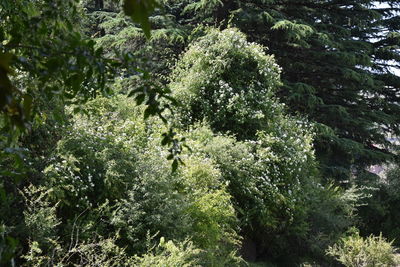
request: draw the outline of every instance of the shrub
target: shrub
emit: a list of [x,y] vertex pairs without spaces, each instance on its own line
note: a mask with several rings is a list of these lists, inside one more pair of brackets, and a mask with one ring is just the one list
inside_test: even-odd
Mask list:
[[29,243],[29,250],[27,254],[22,257],[26,260],[26,266],[33,266],[37,267],[42,266],[108,266],[112,267],[127,266],[133,266],[133,257],[128,256],[124,250],[115,244],[115,239],[111,238],[106,239],[98,237],[88,241],[72,240],[68,247],[64,247],[60,244],[53,240],[54,249],[50,252],[51,253],[43,251],[39,243],[35,241]]
[[306,241],[298,245],[305,249],[303,254],[311,256],[316,260],[327,261],[325,252],[327,248],[337,242],[342,237],[344,232],[358,221],[357,213],[358,209],[367,196],[362,188],[353,186],[346,190],[332,184],[328,184],[324,186],[318,183],[313,183],[307,191],[307,220],[309,223],[309,230],[307,234],[304,238]]
[[206,119],[214,130],[236,134],[241,139],[254,138],[256,132],[265,126],[281,108],[273,98],[273,93],[279,84],[279,69],[274,60],[273,56],[265,55],[263,46],[247,42],[244,34],[235,29],[228,29],[221,31],[210,28],[206,35],[194,41],[178,62],[172,76],[171,88],[176,98],[183,103],[181,110],[181,122],[188,124]]
[[209,263],[221,265],[239,261],[236,254],[239,244],[236,215],[220,171],[212,160],[200,154],[183,152],[182,156],[186,164],[175,172],[171,172],[171,163],[165,159],[168,154],[167,149],[161,146],[161,134],[166,128],[159,119],[143,121],[143,107],[137,106],[126,97],[118,96],[110,99],[99,98],[87,104],[87,115],[74,115],[71,121],[71,125],[57,145],[52,162],[45,170],[45,187],[52,188],[48,198],[54,203],[59,202],[58,213],[62,221],[60,230],[68,243],[68,237],[74,234],[75,224],[80,226],[79,236],[82,243],[92,243],[93,234],[108,238],[115,238],[118,246],[125,247],[128,254],[141,254],[146,252],[144,241],[148,233],[156,234],[174,242],[181,242],[190,239],[197,248],[201,249],[201,262],[205,264]]
[[[183,103],[180,110],[182,122],[188,125],[204,121],[211,126],[212,131],[221,132],[221,136],[213,137],[213,133],[192,133],[194,140],[203,140],[204,146],[197,148],[215,161],[228,185],[229,192],[233,197],[234,204],[245,233],[255,238],[266,247],[271,247],[271,238],[278,240],[277,233],[286,232],[295,225],[304,223],[295,219],[304,213],[303,185],[310,183],[316,174],[316,165],[312,145],[312,134],[307,123],[300,119],[284,115],[284,106],[274,97],[274,92],[280,83],[279,68],[276,64],[273,57],[265,54],[265,48],[254,43],[247,42],[245,36],[236,29],[228,29],[221,31],[214,29],[209,29],[204,36],[194,41],[178,62],[172,76],[170,87],[177,100]],[[231,133],[234,137],[222,136]],[[282,249],[277,245],[277,252]]]
[[51,190],[43,187],[36,187],[32,185],[29,185],[21,192],[25,201],[26,208],[23,213],[24,215],[25,225],[29,233],[29,239],[34,240],[41,243],[41,244],[50,243],[57,238],[57,226],[61,223],[56,214],[56,205],[54,205],[47,200],[47,197]]
[[189,146],[213,160],[221,171],[222,177],[227,184],[228,191],[233,197],[232,201],[239,218],[244,238],[252,239],[256,243],[259,253],[276,259],[285,251],[298,249],[291,246],[292,241],[305,236],[308,230],[308,222],[306,217],[309,203],[306,201],[309,193],[309,184],[313,183],[316,172],[314,158],[311,143],[311,136],[306,129],[296,130],[297,123],[293,122],[280,126],[281,136],[274,133],[260,132],[256,141],[237,141],[234,137],[221,135],[214,136],[210,128],[205,125],[193,127],[188,136],[188,142]]
[[232,263],[237,261],[235,254],[239,244],[236,229],[237,222],[230,196],[221,182],[220,173],[213,165],[211,161],[203,158],[191,157],[185,158],[185,165],[180,168],[177,173],[171,173],[169,163],[162,159],[157,152],[150,149],[143,156],[142,160],[137,163],[138,170],[141,174],[135,186],[130,189],[128,198],[122,200],[117,204],[112,220],[112,224],[119,229],[121,235],[128,240],[131,248],[138,252],[145,250],[144,244],[139,240],[144,240],[148,232],[162,236],[169,240],[182,242],[189,237],[195,246],[202,250],[202,264],[222,264],[222,262]]
[[199,255],[201,252],[201,250],[195,247],[192,242],[186,240],[181,243],[175,243],[172,241],[165,241],[165,238],[161,237],[159,244],[154,247],[148,249],[148,252],[140,257],[136,256],[134,259],[134,266],[147,267],[151,266],[158,267],[170,266],[173,267],[190,267],[201,266],[199,263]]
[[[253,43],[247,42],[244,35],[234,28],[221,31],[214,29],[209,29],[204,36],[196,39],[182,56],[173,73],[170,87],[176,98],[183,103],[181,110],[181,121],[188,125],[204,121],[211,126],[211,131],[205,128],[191,131],[192,140],[199,140],[203,145],[190,144],[215,161],[228,185],[229,192],[233,197],[233,202],[241,224],[243,235],[255,241],[259,252],[272,258],[280,257],[284,251],[290,249],[290,239],[304,237],[308,232],[307,211],[307,195],[308,185],[314,183],[318,172],[312,145],[313,137],[311,126],[303,119],[286,115],[283,107],[273,95],[280,83],[279,76],[280,71],[273,57],[265,54],[265,48]],[[213,132],[221,133],[214,137]]]
[[360,237],[358,230],[353,228],[350,235],[341,239],[339,243],[328,248],[327,254],[336,258],[340,262],[346,266],[351,267],[355,267],[364,266],[368,267],[377,266],[395,266],[400,263],[400,259],[398,253],[396,255],[397,249],[392,246],[392,242],[388,242],[382,235],[376,236],[371,235],[366,238]]
[[[178,121],[190,128],[188,141],[190,146],[215,162],[227,184],[228,191],[233,197],[232,201],[239,218],[244,239],[256,245],[258,256],[267,257],[284,265],[295,265],[305,253],[315,256],[324,255],[325,248],[337,240],[340,235],[352,222],[355,204],[358,200],[357,192],[349,190],[344,192],[320,185],[318,169],[313,147],[313,127],[305,119],[285,114],[285,107],[278,102],[274,94],[276,89],[280,85],[279,74],[280,70],[273,57],[263,53],[266,49],[256,44],[247,42],[244,35],[235,29],[218,30],[208,28],[205,35],[194,40],[178,62],[172,76],[170,87],[176,99],[182,103]],[[287,251],[291,252],[292,257],[287,258]],[[319,208],[319,204],[323,204],[326,209]],[[323,246],[317,250],[316,244]]]

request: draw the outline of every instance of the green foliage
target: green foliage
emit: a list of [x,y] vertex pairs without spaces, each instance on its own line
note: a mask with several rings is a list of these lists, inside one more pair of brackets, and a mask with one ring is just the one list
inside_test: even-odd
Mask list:
[[[284,108],[274,97],[274,90],[279,84],[278,69],[272,59],[264,54],[261,47],[247,42],[237,30],[228,29],[221,32],[210,29],[206,35],[194,41],[177,65],[170,85],[176,98],[183,103],[181,119],[188,125],[204,120],[209,121],[212,128],[220,132],[226,132],[236,135],[240,141],[233,137],[223,135],[214,137],[213,133],[206,127],[193,126],[188,142],[189,146],[212,158],[220,169],[223,177],[228,183],[228,189],[233,198],[233,202],[241,224],[242,232],[245,238],[255,242],[259,254],[265,255],[281,264],[298,264],[305,255],[311,255],[316,259],[324,259],[324,249],[335,242],[348,227],[354,223],[355,210],[363,196],[360,190],[352,188],[343,192],[338,188],[331,186],[324,187],[318,183],[318,173],[312,144],[313,140],[312,127],[302,119],[285,115]],[[220,101],[219,95],[228,93],[220,81],[241,97],[234,98],[230,95]],[[291,251],[292,257],[288,259],[284,251]],[[190,140],[199,140],[204,146],[200,146]],[[252,84],[257,84],[257,90],[252,90]],[[245,101],[246,105],[240,105],[241,100]],[[252,116],[256,110],[259,116]]]
[[391,240],[393,239],[394,245],[399,246],[400,242],[398,238],[400,233],[400,226],[398,218],[399,214],[398,206],[400,203],[400,188],[399,177],[400,173],[399,169],[398,160],[397,160],[386,166],[382,166],[385,170],[381,177],[377,176],[372,177],[364,176],[363,182],[375,188],[371,192],[371,198],[369,198],[366,205],[360,208],[360,218],[361,216],[359,227],[362,234],[367,234],[371,233],[378,236],[381,232],[386,237]]
[[[308,232],[305,214],[308,209],[306,201],[308,183],[312,183],[315,170],[311,167],[313,163],[313,157],[311,147],[304,147],[298,151],[290,143],[291,138],[285,139],[278,138],[271,133],[268,137],[260,135],[259,141],[236,141],[233,137],[219,136],[214,137],[209,128],[205,127],[194,127],[189,136],[188,141],[189,146],[195,151],[200,151],[214,160],[221,171],[222,176],[228,185],[227,189],[233,197],[233,203],[239,218],[243,235],[254,240],[260,253],[266,253],[273,258],[279,257],[281,252],[289,246],[291,233],[299,237]],[[292,151],[292,156],[284,153],[285,149]],[[190,140],[199,140],[196,142]],[[297,151],[301,156],[297,155]],[[293,165],[289,163],[293,161]]]
[[278,30],[285,32],[287,36],[288,41],[291,42],[293,46],[299,46],[299,45],[295,43],[298,42],[302,44],[302,46],[308,46],[307,43],[302,41],[303,40],[310,36],[314,33],[314,30],[309,25],[303,24],[295,23],[289,20],[281,20],[277,22],[271,28],[271,30],[279,31]]
[[24,189],[24,192],[22,192],[26,207],[24,213],[25,225],[30,234],[29,240],[34,240],[39,243],[43,245],[49,245],[48,243],[57,238],[56,231],[57,226],[61,223],[56,215],[56,205],[54,206],[48,201],[46,200],[48,195],[51,191],[51,189],[41,188],[37,188],[31,185]]
[[[190,132],[187,141],[192,150],[203,153],[212,159],[219,168],[223,179],[227,181],[229,193],[233,196],[232,200],[240,222],[243,237],[254,242],[259,255],[267,256],[271,261],[277,262],[282,265],[291,265],[300,263],[304,258],[310,257],[314,260],[322,261],[326,260],[324,250],[337,241],[345,230],[356,222],[357,209],[365,197],[363,190],[353,187],[347,190],[343,190],[336,186],[322,186],[317,179],[311,144],[312,138],[306,130],[287,118],[286,130],[284,121],[281,122],[280,135],[276,136],[273,131],[268,134],[261,132],[257,141],[238,141],[232,137],[219,135],[215,136],[208,126],[194,126]],[[291,252],[291,257],[287,258],[287,251]]]
[[[54,241],[54,247],[51,253],[45,253],[41,248],[39,243],[35,241],[31,242],[29,246],[29,250],[27,254],[23,256],[26,261],[26,266],[42,266],[46,265],[65,266],[75,266],[79,265],[90,266],[132,266],[134,261],[133,258],[126,255],[125,251],[116,245],[114,239],[104,239],[100,238],[99,240],[93,240],[93,242],[86,242],[71,244],[68,250],[64,250],[58,243]],[[78,259],[79,263],[75,263],[73,259]]]
[[164,266],[183,267],[196,266],[202,266],[198,264],[198,258],[201,251],[194,246],[192,242],[188,241],[187,240],[177,244],[171,241],[165,241],[165,238],[161,237],[159,244],[154,247],[148,249],[147,253],[140,257],[135,257],[134,262],[134,266],[144,266],[142,267],[151,266],[161,267]]
[[[325,251],[339,258],[346,255],[365,261],[382,256],[390,262],[395,251],[381,236],[364,239],[355,234],[337,243],[342,233],[356,222],[360,210],[364,220],[360,225],[366,234],[383,232],[388,237],[397,237],[398,173],[392,170],[386,180],[375,180],[369,207],[364,205],[367,179],[364,186],[342,189],[333,183],[321,184],[319,161],[327,178],[360,177],[365,165],[381,161],[391,154],[385,134],[398,131],[397,77],[389,73],[386,64],[398,61],[398,19],[392,15],[397,3],[379,11],[368,1],[326,2],[260,1],[149,0],[116,2],[112,0],[78,1],[72,0],[0,1],[0,83],[0,215],[0,265],[53,266],[237,266],[244,264],[238,252],[243,240],[242,254],[252,260],[260,260],[260,266],[293,266],[308,262],[330,264]],[[343,251],[350,247],[362,247],[353,254]],[[289,105],[279,104],[277,96]],[[178,130],[169,129],[171,121]],[[309,124],[302,114],[315,123]]]
[[140,1],[130,0],[124,0],[123,3],[123,9],[126,15],[130,16],[131,17],[133,21],[140,23],[144,33],[149,39],[150,35],[150,28],[151,30],[149,19],[151,12],[153,12],[156,7],[158,7],[158,2],[155,0],[144,0]]
[[127,247],[127,254],[140,254],[146,251],[144,241],[149,232],[180,243],[189,238],[195,246],[202,250],[200,261],[204,264],[222,265],[235,263],[240,260],[236,255],[239,243],[235,213],[220,172],[212,161],[202,156],[184,155],[185,165],[175,172],[171,172],[169,163],[162,158],[169,152],[161,146],[162,133],[166,126],[158,119],[143,120],[144,107],[135,105],[129,98],[118,96],[111,99],[99,98],[87,104],[87,115],[75,114],[53,154],[53,162],[44,170],[45,176],[44,185],[52,190],[47,197],[54,203],[58,203],[58,213],[63,222],[60,230],[67,236],[72,235],[78,226],[82,242],[90,242],[91,233],[95,232],[99,235],[112,238],[116,236],[117,243]]
[[[313,259],[324,260],[325,256],[325,250],[337,242],[342,237],[343,233],[358,221],[357,213],[359,207],[365,203],[367,196],[364,188],[360,188],[353,186],[346,190],[332,184],[324,186],[320,184],[314,184],[308,189],[307,204],[307,219],[309,222],[309,231],[305,239],[307,250],[303,253],[307,255],[313,255]],[[298,245],[304,246],[302,243]]]
[[[386,46],[388,35],[399,30],[398,26],[387,24],[387,21],[395,17],[398,4],[392,5],[392,1],[382,1],[379,5],[391,5],[386,9],[375,6],[375,1],[344,1],[340,3],[332,2],[308,1],[300,3],[288,1],[257,1],[250,3],[237,2],[228,6],[234,14],[232,24],[248,34],[250,38],[270,48],[270,52],[274,54],[278,63],[282,68],[282,80],[284,85],[280,91],[281,100],[286,103],[291,111],[307,115],[310,120],[330,129],[329,134],[325,131],[316,133],[316,155],[321,163],[324,176],[340,180],[344,180],[352,175],[351,169],[352,165],[358,166],[362,169],[369,164],[386,161],[390,153],[387,149],[389,145],[385,137],[385,133],[398,131],[398,106],[390,104],[393,100],[391,90],[399,87],[399,79],[385,62],[390,58],[397,62],[399,58],[398,52]],[[381,49],[391,51],[383,59]],[[380,34],[383,30],[389,34]],[[253,31],[254,27],[260,30]]]
[[191,1],[166,1],[175,7],[170,13],[174,14],[180,13],[180,24],[194,30],[200,23],[224,29],[235,27],[247,35],[248,39],[269,48],[269,53],[274,54],[277,62],[282,67],[282,85],[278,91],[281,101],[287,104],[292,113],[306,115],[310,121],[315,122],[319,125],[315,142],[316,154],[320,162],[324,177],[345,180],[352,176],[352,165],[357,166],[361,170],[368,165],[386,161],[391,155],[389,142],[385,138],[387,133],[398,134],[399,124],[399,110],[396,93],[399,87],[400,81],[395,69],[399,70],[399,39],[397,38],[399,27],[397,12],[400,4],[390,1],[380,1],[378,5],[375,1],[351,0],[339,2],[311,1],[298,2],[269,0],[243,1],[238,0],[226,1],[209,1],[195,0]]
[[[228,185],[229,192],[233,197],[233,202],[240,221],[243,235],[256,243],[258,252],[275,260],[285,260],[287,265],[296,263],[305,251],[314,255],[322,253],[314,249],[311,241],[318,228],[322,234],[331,234],[324,246],[334,242],[352,221],[351,217],[353,210],[349,210],[358,199],[357,195],[350,199],[340,199],[346,195],[339,192],[327,194],[331,189],[317,186],[318,174],[312,143],[313,137],[311,125],[302,119],[285,115],[283,105],[279,104],[274,96],[274,90],[279,84],[279,70],[272,58],[264,54],[262,47],[245,41],[244,36],[236,30],[232,29],[221,31],[210,29],[205,36],[194,41],[178,63],[170,85],[177,100],[182,101],[183,106],[180,111],[182,121],[190,128],[196,121],[209,121],[212,129],[224,133],[234,134],[238,138],[221,135],[216,136],[205,126],[199,128],[195,125],[189,136],[188,143],[195,151],[200,151],[215,161]],[[322,224],[313,222],[311,217],[331,216],[337,224],[344,218],[343,225],[328,225],[326,230]],[[334,202],[333,206],[326,210],[319,210],[320,214],[316,214],[317,207],[309,208],[319,201],[325,203]],[[282,252],[292,250],[293,257],[289,263]],[[303,249],[290,245],[293,239],[303,245]],[[219,97],[230,92],[238,97],[229,95],[224,98]],[[199,140],[202,145],[196,143],[190,140]]]
[[25,257],[29,266],[42,266],[48,264],[59,266],[68,266],[75,265],[72,260],[76,256],[79,260],[79,265],[92,266],[173,266],[177,267],[194,266],[200,266],[198,260],[201,250],[196,248],[190,241],[186,241],[179,243],[175,243],[171,241],[167,241],[163,238],[160,238],[160,242],[156,245],[148,248],[147,252],[141,256],[128,256],[124,250],[118,247],[113,239],[101,239],[88,243],[77,244],[66,252],[56,251],[50,259],[41,255],[42,251],[37,242],[33,242],[30,247],[30,252]]
[[28,233],[29,250],[28,254],[21,256],[25,258],[30,266],[41,266],[50,264],[52,262],[51,253],[60,252],[61,248],[56,240],[58,239],[57,232],[57,226],[61,223],[56,214],[56,205],[52,205],[52,203],[47,200],[48,195],[52,190],[44,187],[37,187],[30,185],[21,193],[25,202],[26,208],[24,211],[24,220],[26,229]]
[[[187,3],[184,8],[182,12],[193,16],[198,19],[201,18],[205,18],[209,17],[214,13],[222,6],[224,5],[222,0],[201,0],[199,1],[186,1]],[[209,20],[203,22],[209,22],[213,22]]]
[[[40,102],[59,100],[63,104],[76,104],[75,111],[83,109],[82,104],[100,94],[108,96],[112,93],[111,86],[112,82],[121,76],[128,77],[134,76],[141,84],[129,91],[139,104],[143,102],[148,105],[145,116],[157,115],[166,122],[162,114],[169,107],[167,103],[160,105],[160,99],[164,98],[173,103],[173,99],[168,97],[169,91],[164,89],[159,83],[149,83],[150,74],[138,67],[139,63],[133,63],[135,55],[123,49],[115,50],[111,53],[105,54],[102,45],[96,45],[95,37],[98,33],[90,37],[84,34],[92,34],[85,27],[91,21],[84,15],[84,10],[78,1],[73,0],[65,1],[55,1],[45,0],[32,2],[21,0],[10,2],[2,1],[0,7],[1,16],[6,19],[1,21],[2,31],[0,35],[0,82],[1,87],[0,106],[2,125],[2,135],[4,135],[8,145],[17,146],[16,142],[21,132],[26,132],[30,127],[33,119],[42,112]],[[150,37],[150,29],[149,18],[150,14],[158,5],[156,1],[148,0],[144,1],[124,1],[123,5],[126,14],[130,16],[136,22],[140,23],[146,36]],[[171,149],[175,169],[179,160],[176,149]],[[174,146],[178,141],[168,134],[166,145]],[[133,24],[125,21],[126,24]]]
[[182,114],[184,123],[191,123],[207,119],[212,127],[217,131],[230,132],[237,135],[241,139],[251,139],[258,130],[262,130],[268,123],[281,109],[273,98],[273,92],[279,84],[279,68],[275,63],[273,57],[265,55],[262,47],[256,44],[247,42],[244,35],[235,29],[228,29],[221,32],[215,29],[209,29],[206,35],[193,42],[176,66],[170,86],[174,96],[183,103]]
[[[4,19],[1,23],[2,29],[0,53],[8,56],[0,61],[9,75],[13,73],[13,77],[7,77],[8,81],[2,82],[1,110],[10,127],[19,127],[22,131],[29,125],[33,117],[30,115],[37,113],[40,109],[33,96],[47,97],[48,99],[59,97],[67,102],[74,102],[81,103],[99,93],[108,94],[110,90],[105,85],[116,62],[102,57],[102,49],[94,49],[94,42],[80,33],[79,26],[81,12],[75,1],[48,1],[40,1],[30,2],[20,0],[11,2],[1,1],[1,15]],[[11,128],[10,133],[14,133],[15,129]]]
[[87,104],[87,115],[75,115],[70,125],[64,129],[63,138],[58,142],[53,159],[44,171],[46,186],[53,189],[50,195],[56,203],[61,199],[60,207],[68,213],[81,212],[86,208],[99,206],[108,201],[112,203],[125,196],[127,188],[136,182],[137,177],[135,164],[138,160],[138,155],[146,144],[146,124],[142,118],[142,108],[134,108],[134,104],[127,99],[120,98],[119,109],[117,107],[116,99],[110,100],[100,98]]
[[5,264],[12,264],[14,261],[14,256],[16,251],[18,247],[18,240],[13,237],[10,233],[12,232],[12,229],[3,224],[1,225],[0,226],[0,263]]
[[344,265],[349,267],[364,266],[395,266],[400,263],[400,259],[397,253],[397,249],[392,246],[392,242],[388,242],[382,235],[376,236],[371,236],[364,238],[360,236],[357,229],[353,229],[352,233],[348,236],[341,239],[340,243],[334,245],[327,250],[327,254],[334,257]]
[[[18,72],[23,72],[40,81],[39,90],[51,97],[60,96],[64,99],[82,103],[89,98],[96,96],[98,92],[109,94],[110,90],[106,85],[107,80],[116,74],[115,67],[127,58],[123,57],[119,60],[113,60],[103,57],[101,48],[95,49],[93,40],[83,36],[80,31],[75,29],[79,24],[82,14],[78,2],[73,0],[65,1],[50,1],[46,0],[31,2],[20,0],[12,2],[0,1],[1,16],[5,19],[1,22],[2,30],[0,36],[1,45],[0,56],[0,84],[2,88],[0,98],[0,108],[12,127],[18,127],[23,130],[29,126],[33,109],[32,92],[26,88],[19,88],[10,76]],[[149,15],[159,6],[156,0],[135,1],[127,0],[122,2],[125,14],[131,17],[133,21],[140,23],[146,37],[150,38],[150,30]],[[51,36],[51,45],[47,42]]]

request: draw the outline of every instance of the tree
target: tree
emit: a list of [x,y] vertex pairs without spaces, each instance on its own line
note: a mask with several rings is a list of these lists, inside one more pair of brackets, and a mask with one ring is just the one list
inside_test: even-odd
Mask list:
[[315,143],[317,157],[321,164],[325,176],[343,180],[349,178],[353,170],[387,160],[392,154],[388,148],[392,145],[385,139],[388,133],[399,134],[400,108],[398,104],[399,96],[400,78],[393,73],[393,68],[399,68],[400,23],[397,14],[400,4],[392,1],[338,0],[324,1],[307,0],[303,1],[276,0],[262,1],[208,1],[186,1],[179,5],[174,1],[168,1],[171,5],[180,7],[181,13],[175,11],[180,22],[192,26],[195,21],[224,27],[228,25],[235,26],[248,35],[250,41],[254,41],[268,47],[270,53],[275,55],[277,62],[282,68],[282,77],[283,85],[278,94],[293,113],[303,114],[316,123],[318,131]]
[[[35,97],[45,97],[49,98],[58,97],[64,102],[69,103],[81,104],[100,93],[106,95],[111,93],[107,83],[116,76],[117,68],[139,71],[128,54],[122,55],[118,53],[117,58],[108,58],[103,55],[103,48],[95,48],[95,42],[89,37],[82,35],[82,11],[78,1],[72,0],[67,1],[47,0],[32,2],[22,0],[12,1],[1,0],[0,5],[1,23],[0,42],[0,110],[2,114],[3,124],[10,128],[9,134],[17,134],[17,128],[22,131],[28,128],[33,114],[37,113],[39,108],[35,103]],[[126,0],[123,3],[123,11],[135,21],[140,24],[146,37],[150,38],[150,29],[149,16],[159,4],[154,0],[138,1]],[[157,103],[151,104],[152,114],[161,114],[157,108]],[[101,10],[104,6],[104,1],[95,1],[95,7]],[[19,78],[22,77],[28,80],[32,78],[35,82],[25,83]]]
[[[18,242],[15,238],[15,232],[10,234],[11,224],[20,230],[20,217],[23,211],[17,191],[24,187],[28,171],[33,169],[24,165],[32,155],[38,156],[51,147],[57,140],[42,144],[28,141],[36,134],[51,124],[52,118],[59,122],[63,116],[64,104],[72,104],[76,111],[84,110],[83,103],[99,95],[111,95],[110,83],[122,74],[129,75],[140,73],[147,78],[148,73],[138,68],[130,53],[115,53],[113,59],[104,54],[102,48],[97,46],[92,37],[85,35],[82,28],[84,17],[83,11],[78,1],[44,0],[34,1],[18,0],[14,1],[0,0],[0,167],[0,210],[4,208],[7,215],[12,209],[19,211],[8,218],[2,217],[0,231],[0,264],[9,264],[9,260],[13,258]],[[125,14],[141,25],[147,39],[150,34],[149,15],[157,6],[154,0],[139,1],[123,0]],[[140,88],[148,107],[148,115],[162,114],[162,110],[157,99],[166,93],[162,89],[147,90]],[[54,127],[47,134],[44,141],[60,138],[57,134],[51,137]],[[174,140],[166,134],[167,144]],[[100,9],[103,1],[97,1],[96,4]],[[37,165],[36,174],[43,170]],[[28,137],[21,140],[21,133]],[[36,127],[39,131],[29,131]]]

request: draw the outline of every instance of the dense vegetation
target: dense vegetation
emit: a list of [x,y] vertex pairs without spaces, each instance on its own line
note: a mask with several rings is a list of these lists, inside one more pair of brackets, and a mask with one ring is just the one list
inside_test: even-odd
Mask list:
[[[400,4],[395,1],[335,0],[318,1],[260,0],[178,0],[109,1],[105,0],[0,0],[0,266],[336,266],[394,266],[400,262],[396,246],[400,246],[399,206],[400,202],[398,141],[400,118],[399,94],[400,44]],[[372,165],[384,166],[385,172],[378,175],[372,172]]]

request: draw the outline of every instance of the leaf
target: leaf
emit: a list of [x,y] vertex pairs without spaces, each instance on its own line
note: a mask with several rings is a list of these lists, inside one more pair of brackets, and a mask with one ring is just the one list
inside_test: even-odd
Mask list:
[[0,69],[4,70],[7,73],[12,73],[10,66],[11,61],[13,56],[11,53],[1,53],[0,51]]
[[145,109],[144,114],[144,119],[146,119],[152,115],[155,115],[157,112],[157,106],[151,105],[150,105]]
[[175,172],[177,170],[178,166],[178,161],[179,160],[175,159],[172,164],[172,172]]
[[29,119],[32,109],[32,105],[33,99],[31,95],[25,94],[23,97],[23,110],[25,117]]
[[144,114],[144,119],[150,118],[149,117],[151,114],[150,107],[149,107],[145,109]]
[[150,38],[150,33],[151,25],[150,27],[149,17],[150,13],[154,11],[155,8],[159,6],[159,4],[154,0],[124,0],[123,7],[123,9],[126,15],[130,16],[134,22],[140,23],[144,33],[147,38]]
[[168,144],[169,142],[169,138],[166,136],[162,139],[161,144],[163,146],[164,146]]
[[140,105],[144,102],[145,98],[145,94],[140,94],[136,96],[135,101],[136,99],[136,104],[139,105]]
[[6,192],[3,187],[1,183],[0,186],[0,199],[3,203],[3,201],[5,202],[7,198]]
[[24,9],[22,10],[29,16],[27,17],[33,18],[31,17],[36,17],[40,16],[40,12],[36,6],[32,3],[26,3],[26,5],[24,5]]

